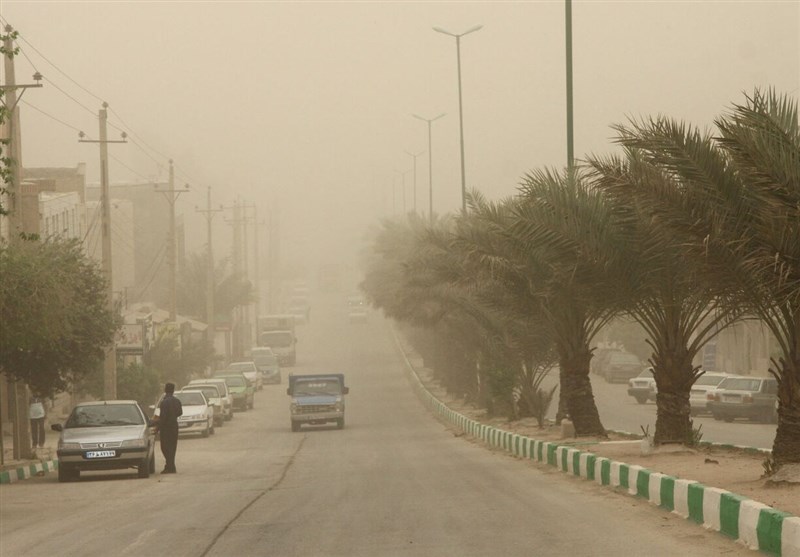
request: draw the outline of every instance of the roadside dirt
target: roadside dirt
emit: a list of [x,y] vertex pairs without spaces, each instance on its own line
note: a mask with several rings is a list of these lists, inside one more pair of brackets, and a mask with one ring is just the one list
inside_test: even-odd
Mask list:
[[[767,484],[762,477],[765,455],[753,455],[742,451],[712,448],[691,449],[679,447],[666,447],[655,450],[652,454],[642,455],[640,440],[609,433],[609,439],[563,437],[561,428],[551,424],[543,429],[538,428],[535,420],[531,418],[513,421],[502,418],[489,418],[484,411],[451,396],[434,380],[425,368],[416,367],[419,376],[429,391],[452,409],[479,422],[536,439],[568,445],[625,463],[639,465],[653,471],[684,479],[695,480],[705,485],[727,490],[800,517],[800,484],[775,486]],[[453,431],[457,436],[462,433]]]

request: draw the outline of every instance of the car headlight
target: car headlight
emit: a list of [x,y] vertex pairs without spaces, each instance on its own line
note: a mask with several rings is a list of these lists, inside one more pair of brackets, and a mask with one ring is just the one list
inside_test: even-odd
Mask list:
[[334,409],[336,412],[340,412],[343,411],[343,404],[340,402],[338,402],[334,404]]
[[147,444],[144,439],[129,439],[122,442],[122,447],[139,447],[137,448],[145,447]]
[[79,450],[82,448],[81,447],[80,443],[66,443],[59,441],[58,445],[58,449],[61,450]]

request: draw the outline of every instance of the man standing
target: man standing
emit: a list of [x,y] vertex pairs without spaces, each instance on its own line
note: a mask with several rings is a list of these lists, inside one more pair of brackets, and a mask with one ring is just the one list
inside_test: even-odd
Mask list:
[[178,434],[178,417],[182,415],[182,405],[180,401],[173,396],[175,388],[174,383],[169,382],[165,384],[165,395],[159,405],[159,416],[158,425],[160,436],[160,446],[165,459],[165,466],[161,474],[176,473],[175,458],[177,448]]
[[33,397],[31,400],[29,410],[29,415],[32,438],[32,448],[40,448],[44,447],[45,433],[44,425],[45,415],[45,409],[42,400],[38,397]]

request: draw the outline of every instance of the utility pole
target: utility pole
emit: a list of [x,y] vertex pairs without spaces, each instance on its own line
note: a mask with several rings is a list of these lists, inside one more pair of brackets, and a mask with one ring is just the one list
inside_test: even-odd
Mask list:
[[[112,143],[126,143],[127,134],[122,131],[121,140],[107,140],[107,112],[108,104],[104,102],[99,112],[99,140],[86,140],[83,132],[79,132],[79,142],[99,144],[100,152],[101,208],[102,262],[107,282],[107,308],[113,314],[115,310],[113,298],[110,207],[110,198],[108,168],[108,153],[107,144]],[[104,362],[104,399],[109,400],[116,399],[117,387],[116,353],[114,340],[106,350]]]
[[573,130],[573,86],[572,41],[572,4],[571,0],[565,0],[566,52],[566,97],[567,111],[566,115],[567,123],[567,159],[568,174],[571,180],[573,176],[574,159]]
[[260,269],[261,265],[260,260],[260,255],[259,228],[265,224],[263,221],[259,222],[258,219],[257,207],[254,203],[253,207],[254,235],[254,251],[253,255],[254,259],[254,279],[256,290],[255,315],[255,322],[258,323],[258,316],[261,311],[261,296]]
[[[250,218],[247,214],[247,209],[251,208],[255,209],[255,205],[244,203],[241,205],[242,211],[242,215],[241,213],[243,234],[242,251],[244,265],[243,268],[244,278],[249,281],[250,277],[248,234],[248,225]],[[255,319],[251,319],[251,303],[243,308],[244,312],[244,321],[245,331],[244,340],[246,349],[250,349],[252,345],[252,324],[255,323]],[[251,283],[257,295],[258,290],[258,284]]]
[[416,216],[417,210],[417,165],[416,160],[418,156],[423,154],[425,152],[424,150],[417,153],[414,153],[407,151],[404,152],[413,158],[413,203],[414,213]]
[[176,227],[175,204],[180,194],[188,191],[189,186],[185,185],[183,189],[175,189],[174,184],[174,169],[173,160],[169,159],[169,189],[163,190],[158,190],[156,185],[156,192],[163,193],[170,206],[170,226],[168,242],[168,262],[170,274],[169,280],[170,296],[170,321],[175,322],[177,317],[177,300],[176,283],[177,261],[177,238]]
[[204,211],[196,208],[196,211],[205,214],[207,222],[207,256],[206,301],[206,310],[207,314],[206,318],[208,330],[208,338],[213,349],[215,337],[215,310],[214,299],[215,281],[213,251],[212,232],[212,221],[215,214],[223,211],[222,207],[216,209],[212,209],[211,204],[211,187],[207,187],[207,207]]
[[[233,211],[233,218],[225,221],[233,227],[233,244],[232,248],[233,270],[234,276],[238,279],[242,279],[242,266],[241,259],[242,251],[241,247],[242,243],[241,225],[242,223],[240,202],[237,197],[232,207]],[[242,315],[241,309],[237,308],[234,312],[235,313],[231,325],[231,332],[233,336],[232,343],[232,353],[233,357],[238,357],[242,355],[242,334],[238,327],[239,323],[237,318]]]
[[[20,233],[30,229],[23,222],[21,179],[22,160],[21,155],[21,129],[18,103],[27,88],[40,88],[42,76],[37,72],[33,76],[35,84],[16,84],[14,62],[15,48],[13,43],[14,29],[7,24],[3,43],[4,65],[6,81],[0,88],[4,93],[2,101],[9,113],[7,153],[2,154],[10,160],[8,167],[9,175],[8,183],[10,193],[6,198],[8,205],[8,234],[10,243],[20,241]],[[29,407],[29,393],[27,384],[22,381],[8,381],[9,388],[13,393],[13,408],[14,413],[13,434],[13,459],[33,458],[33,451],[31,445],[30,425],[28,413]],[[0,451],[4,451],[3,443],[0,438]],[[0,412],[0,425],[3,417]],[[4,457],[0,457],[1,463]]]

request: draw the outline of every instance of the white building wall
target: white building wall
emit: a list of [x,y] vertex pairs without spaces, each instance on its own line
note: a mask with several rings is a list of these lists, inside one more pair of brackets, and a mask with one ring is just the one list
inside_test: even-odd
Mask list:
[[82,239],[85,228],[84,213],[79,194],[75,192],[58,193],[54,192],[40,192],[39,197],[40,234],[41,238],[56,237],[66,239]]

